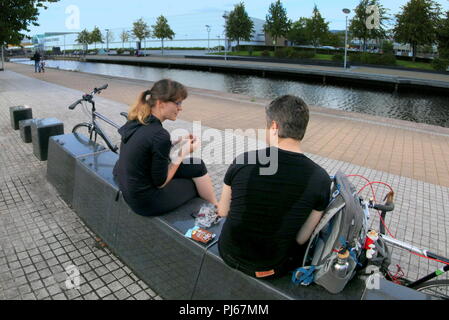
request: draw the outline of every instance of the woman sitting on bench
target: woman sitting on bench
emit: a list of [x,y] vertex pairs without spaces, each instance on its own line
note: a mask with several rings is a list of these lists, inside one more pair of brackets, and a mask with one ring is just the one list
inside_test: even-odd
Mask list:
[[[139,95],[137,102],[130,108],[127,123],[119,131],[122,137],[119,159],[113,170],[125,200],[134,212],[140,215],[151,216],[160,215],[171,211],[198,196],[217,206],[217,202],[210,177],[202,160],[190,158],[188,162],[183,160],[198,148],[199,142],[197,138],[191,135],[182,138],[172,145],[169,132],[161,125],[166,120],[175,121],[182,108],[182,102],[187,98],[187,90],[182,84],[168,79],[164,79],[155,83],[151,89],[143,92]],[[179,150],[170,156],[170,151],[175,144]]]

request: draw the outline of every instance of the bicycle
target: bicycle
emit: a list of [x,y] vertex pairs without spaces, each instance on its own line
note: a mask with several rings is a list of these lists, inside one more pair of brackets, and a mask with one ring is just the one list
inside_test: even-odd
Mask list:
[[[98,88],[95,88],[91,93],[82,95],[82,98],[72,104],[68,107],[70,110],[74,110],[78,104],[83,104],[88,114],[89,112],[83,103],[90,103],[92,107],[90,112],[91,118],[91,122],[86,122],[80,123],[74,126],[71,133],[84,133],[83,130],[87,129],[89,140],[96,142],[99,135],[101,137],[107,146],[113,153],[118,153],[119,146],[113,144],[110,139],[104,132],[98,122],[97,118],[101,120],[118,129],[122,126],[115,123],[103,115],[96,111],[94,97],[95,95],[100,94],[104,90],[108,88],[108,83]],[[122,112],[121,115],[127,118],[127,113]],[[92,136],[94,139],[92,140]]]
[[[387,213],[393,211],[395,206],[393,200],[394,192],[390,185],[380,182],[368,182],[359,192],[366,187],[376,183],[383,184],[390,188],[390,192],[386,196],[383,204],[376,203],[375,199],[371,198],[367,201],[360,197],[360,202],[365,212],[365,217],[369,218],[370,214],[368,209],[374,209],[380,212],[379,232],[378,235],[380,240],[389,245],[406,250],[415,255],[445,264],[445,266],[417,280],[412,280],[397,276],[401,269],[398,265],[398,271],[396,275],[392,275],[387,267],[380,267],[379,272],[388,280],[393,282],[424,293],[438,299],[449,300],[449,279],[437,280],[432,280],[438,277],[449,271],[449,259],[445,257],[436,254],[427,250],[421,249],[415,246],[397,239],[392,236],[385,223]],[[391,262],[391,254],[387,245],[383,249]],[[367,178],[357,175],[349,175],[352,176],[357,176],[369,181]],[[386,233],[388,230],[388,236]]]

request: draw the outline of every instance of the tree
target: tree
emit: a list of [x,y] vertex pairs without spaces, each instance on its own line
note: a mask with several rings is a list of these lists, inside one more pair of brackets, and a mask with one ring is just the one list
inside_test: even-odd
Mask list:
[[323,40],[323,44],[331,46],[338,48],[339,47],[344,47],[345,41],[345,33],[344,31],[341,31],[337,32],[333,32],[335,33],[329,32],[328,34],[326,38],[326,39]]
[[26,35],[22,32],[29,32],[28,27],[31,25],[36,26],[40,25],[37,22],[39,14],[39,9],[47,9],[46,3],[52,3],[60,1],[58,0],[22,0],[8,1],[2,0],[0,3],[0,42],[2,67],[2,71],[4,67],[4,56],[3,54],[4,46],[9,44],[14,45],[19,45]]
[[111,31],[109,30],[107,33],[106,38],[107,36],[107,41],[108,43],[112,43],[115,39],[115,34]]
[[94,43],[95,45],[95,50],[96,48],[96,44],[99,43],[103,43],[103,36],[99,28],[96,26],[90,34],[90,43]]
[[446,16],[443,20],[442,18],[438,27],[438,32],[437,36],[438,46],[439,57],[442,59],[449,59],[449,11],[446,12]]
[[162,46],[162,54],[164,54],[164,39],[168,39],[172,40],[175,34],[171,28],[170,27],[166,18],[162,15],[157,18],[156,24],[152,26],[153,30],[153,37],[159,39],[161,39]]
[[437,26],[439,22],[440,10],[440,5],[432,0],[410,0],[407,4],[401,7],[402,11],[398,14],[396,14],[396,24],[394,28],[394,37],[397,42],[410,44],[412,47],[413,61],[415,61],[417,50],[417,46],[422,45],[431,45],[436,42]]
[[[364,53],[367,48],[367,41],[371,39],[384,39],[386,36],[386,28],[385,24],[390,19],[386,16],[387,11],[379,2],[379,0],[361,0],[358,6],[354,9],[355,15],[353,19],[351,19],[349,30],[355,38],[362,40],[363,46],[362,46]],[[379,14],[378,19],[370,20],[373,16],[373,12],[369,10],[369,6],[376,6]],[[367,27],[367,23],[374,22],[378,22],[378,24],[371,29]]]
[[120,38],[122,42],[122,48],[124,48],[124,43],[129,41],[129,34],[128,32],[124,30],[120,35]]
[[278,0],[274,3],[271,3],[268,14],[266,17],[266,22],[264,25],[264,31],[270,34],[274,41],[276,48],[277,39],[281,37],[286,37],[290,29],[291,23],[287,16],[286,10],[283,6],[280,0]]
[[141,17],[140,19],[134,22],[133,25],[132,33],[135,37],[135,38],[139,40],[139,48],[140,48],[142,40],[148,38],[151,34],[149,27]]
[[92,43],[91,40],[91,34],[87,31],[89,30],[85,29],[79,33],[77,38],[76,41],[78,43],[83,45],[83,50],[86,52],[88,49],[88,45]]
[[237,41],[237,48],[239,45],[241,40],[248,41],[251,39],[251,36],[254,32],[254,22],[250,18],[245,10],[245,6],[243,2],[235,5],[234,10],[230,12],[226,21],[225,29],[227,38],[232,41]]
[[303,45],[308,43],[309,38],[307,34],[306,25],[308,19],[303,17],[300,18],[300,19],[292,24],[290,29],[287,35],[287,39],[297,45]]
[[312,45],[316,48],[321,44],[328,38],[329,30],[328,26],[329,22],[325,22],[324,18],[321,15],[316,5],[314,6],[312,18],[306,20],[306,31]]
[[12,44],[13,45],[19,45],[25,35],[23,31],[29,32],[28,25],[39,26],[37,22],[39,14],[39,9],[47,9],[46,2],[51,3],[57,2],[60,0],[24,0],[6,1],[2,0],[0,3],[0,45]]

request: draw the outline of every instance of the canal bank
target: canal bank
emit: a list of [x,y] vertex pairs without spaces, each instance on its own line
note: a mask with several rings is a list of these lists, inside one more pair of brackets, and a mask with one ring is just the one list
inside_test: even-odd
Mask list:
[[[305,151],[328,158],[347,162],[365,167],[444,186],[449,188],[449,128],[435,126],[385,118],[312,106],[311,111],[311,119],[304,144]],[[189,88],[189,97],[184,104],[181,119],[188,121],[201,121],[204,126],[220,129],[236,129],[265,128],[264,106],[271,100],[260,99],[247,96],[201,89]],[[133,103],[140,92],[151,86],[152,82],[51,69],[44,74],[35,74],[30,66],[8,63],[7,69],[24,75],[85,92],[108,82],[110,87],[101,96],[128,105]],[[66,109],[73,101],[54,101],[54,108]]]
[[278,77],[334,85],[358,86],[384,89],[394,92],[419,91],[429,93],[435,93],[449,95],[449,74],[430,73],[382,68],[354,67],[345,71],[340,68],[331,66],[315,66],[244,60],[217,60],[216,56],[211,59],[204,57],[190,57],[176,56],[164,57],[160,56],[140,57],[110,56],[87,56],[82,60],[88,62],[107,63],[182,69],[197,70],[213,72],[256,75],[263,77]]

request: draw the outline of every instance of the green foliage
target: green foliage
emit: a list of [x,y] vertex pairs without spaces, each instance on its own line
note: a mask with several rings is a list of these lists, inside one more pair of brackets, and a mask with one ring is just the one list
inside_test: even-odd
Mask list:
[[345,41],[345,32],[337,32],[335,33],[329,32],[327,36],[323,41],[324,46],[325,45],[332,46],[336,48],[340,47],[344,47]]
[[85,29],[79,33],[77,38],[76,41],[77,43],[82,44],[84,48],[83,48],[86,52],[88,49],[88,45],[92,43],[91,40],[91,36],[87,29]]
[[280,58],[301,59],[309,59],[314,58],[316,52],[303,50],[300,51],[296,50],[292,47],[285,47],[275,50],[274,55],[275,57]]
[[271,3],[268,14],[266,17],[266,22],[264,25],[264,31],[271,35],[276,44],[278,38],[282,37],[286,37],[290,29],[291,21],[288,19],[286,10],[283,6],[280,0],[278,0],[274,3]]
[[128,31],[123,31],[120,35],[120,39],[122,43],[122,47],[124,47],[125,42],[129,42],[129,40],[130,36]]
[[247,51],[248,49],[248,53],[251,57],[252,56],[254,51],[254,47],[252,46],[248,46]]
[[156,24],[152,26],[153,30],[153,37],[159,39],[163,40],[164,39],[168,39],[172,40],[175,34],[171,28],[170,27],[166,18],[162,15],[157,18]]
[[332,60],[336,62],[344,62],[344,54],[339,53],[337,54],[336,54],[332,56]]
[[290,56],[291,58],[306,59],[311,59],[315,57],[315,52],[311,51],[307,51],[303,50],[301,51],[295,51],[295,56]]
[[99,28],[96,26],[90,34],[90,43],[95,43],[93,44],[99,43],[103,43],[103,37],[101,32]]
[[270,57],[271,56],[270,51],[266,50],[265,50],[261,52],[261,56],[264,57]]
[[225,29],[227,38],[233,41],[237,41],[237,46],[239,46],[241,40],[248,41],[251,39],[251,36],[254,32],[254,24],[246,12],[244,3],[242,2],[235,5],[233,10],[230,12],[226,21]]
[[389,41],[384,41],[382,45],[382,50],[384,54],[387,53],[393,54],[394,52],[394,46],[393,42]]
[[286,47],[288,48],[280,48],[275,50],[274,52],[274,56],[277,58],[287,58],[289,54],[288,49],[290,48]]
[[47,9],[46,3],[52,3],[60,1],[58,0],[16,0],[12,1],[8,0],[2,0],[0,3],[0,46],[6,44],[19,45],[25,35],[24,31],[29,32],[29,25],[38,26],[37,22],[39,14],[39,9]]
[[321,15],[316,5],[313,10],[313,14],[311,18],[306,20],[306,32],[310,40],[310,43],[316,48],[326,40],[328,36],[329,32],[329,22],[325,22],[325,19]]
[[309,39],[306,28],[307,18],[301,17],[300,19],[292,24],[290,29],[287,35],[287,39],[291,41],[297,45],[303,45],[308,43],[308,39]]
[[[368,40],[373,39],[382,39],[386,37],[386,28],[385,24],[389,19],[386,14],[387,14],[387,10],[379,3],[379,0],[361,0],[358,6],[354,9],[355,15],[353,19],[351,19],[349,30],[353,37],[363,40],[363,50],[366,51],[366,44]],[[367,6],[377,6],[379,9],[379,28],[367,29],[366,23],[372,14],[371,12],[367,11]]]
[[434,59],[431,64],[433,69],[437,70],[438,71],[447,71],[447,69],[449,66],[449,59],[440,59],[436,58],[438,59]]
[[411,44],[413,51],[413,57],[416,58],[417,46],[422,45],[431,45],[436,41],[437,29],[440,13],[440,5],[433,0],[410,0],[406,5],[402,7],[402,11],[396,15],[396,24],[393,31],[394,33],[395,40],[400,43],[407,43]]
[[164,39],[168,39],[172,40],[175,34],[171,28],[170,27],[166,18],[162,15],[157,18],[156,24],[152,26],[153,30],[153,37],[159,39],[161,39],[161,43],[162,53],[164,49]]
[[438,49],[440,58],[447,59],[449,59],[449,11],[447,11],[444,19],[441,19],[440,23],[438,27],[437,39],[438,43]]
[[133,25],[132,33],[134,36],[134,37],[140,41],[147,38],[151,35],[149,27],[143,19],[144,18],[140,18],[140,19],[134,22]]
[[349,61],[364,64],[385,65],[395,65],[396,63],[396,57],[392,54],[391,53],[385,54],[373,54],[364,52],[362,53],[353,53],[349,54]]

